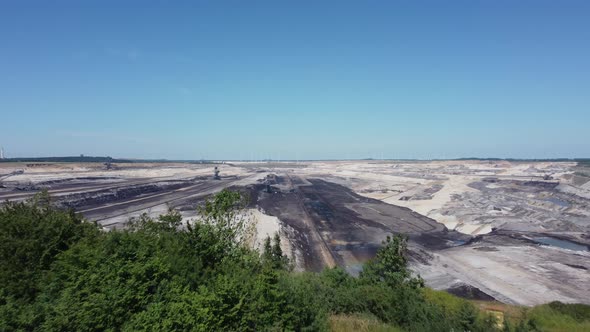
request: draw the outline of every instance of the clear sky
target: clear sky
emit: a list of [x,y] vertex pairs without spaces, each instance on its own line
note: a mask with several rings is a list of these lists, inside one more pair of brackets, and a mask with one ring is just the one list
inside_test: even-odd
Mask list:
[[187,159],[278,159],[513,157],[525,158],[590,157],[590,1],[496,1],[422,1],[418,0],[396,1],[145,1],[46,1],[6,0],[0,2],[0,142],[9,156],[106,155],[117,157]]

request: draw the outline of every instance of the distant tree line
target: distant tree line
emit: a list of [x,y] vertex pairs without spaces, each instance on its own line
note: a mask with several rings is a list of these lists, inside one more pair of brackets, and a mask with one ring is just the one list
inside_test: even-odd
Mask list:
[[43,163],[56,162],[77,162],[100,163],[110,162],[115,163],[121,163],[138,162],[138,160],[122,159],[117,159],[109,157],[89,156],[85,156],[81,155],[81,156],[50,157],[33,157],[13,158],[9,158],[1,159],[0,162],[39,162]]

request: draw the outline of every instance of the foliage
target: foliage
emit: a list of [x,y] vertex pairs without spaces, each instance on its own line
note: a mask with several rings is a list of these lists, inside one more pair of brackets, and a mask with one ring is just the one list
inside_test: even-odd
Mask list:
[[590,306],[581,304],[568,304],[557,301],[555,301],[548,304],[547,306],[551,309],[562,314],[569,316],[579,322],[590,321]]
[[[223,191],[202,205],[197,221],[183,224],[181,214],[172,210],[156,219],[144,215],[131,220],[127,229],[104,232],[95,224],[83,221],[75,212],[54,209],[46,192],[25,203],[7,203],[0,208],[0,331],[24,330],[31,331],[93,331],[97,330],[148,331],[179,330],[210,331],[322,330],[433,331],[492,331],[496,329],[495,321],[464,300],[425,288],[422,279],[407,268],[407,238],[400,236],[388,237],[374,259],[368,262],[359,277],[353,277],[340,267],[327,269],[320,273],[295,273],[281,249],[280,237],[267,238],[261,253],[246,247],[248,226],[244,216],[245,199],[237,192]],[[530,310],[519,320],[505,326],[505,330],[526,331],[561,325],[575,328],[588,325],[588,307],[553,303]]]
[[10,330],[38,325],[42,316],[40,306],[35,301],[44,286],[49,270],[59,254],[68,250],[78,242],[87,239],[91,239],[101,235],[96,225],[83,222],[81,218],[72,211],[63,211],[52,209],[48,192],[42,192],[29,201],[17,203],[9,202],[0,207],[0,275],[0,330]]
[[410,270],[407,267],[407,237],[400,235],[393,237],[387,236],[386,241],[383,242],[383,246],[378,252],[376,257],[366,263],[361,274],[361,279],[366,279],[373,283],[383,282],[390,286],[395,287],[401,285],[407,285],[413,288],[423,287],[424,283],[420,277],[412,277]]
[[423,294],[429,303],[439,308],[448,321],[452,320],[454,324],[459,326],[460,330],[471,331],[484,331],[493,330],[498,326],[496,318],[480,310],[470,302],[464,299],[455,296],[446,292],[433,290],[428,288],[423,288]]
[[551,303],[535,307],[527,311],[524,321],[529,330],[546,331],[590,331],[590,306],[581,304],[566,304],[559,302],[551,302]]
[[281,247],[281,243],[279,234],[275,233],[272,244],[270,237],[266,238],[263,246],[263,250],[262,257],[263,263],[272,269],[279,270],[291,270],[287,256],[283,254]]
[[96,226],[82,222],[81,218],[72,211],[63,211],[52,209],[47,192],[43,192],[26,203],[7,203],[0,208],[0,259],[2,263],[0,271],[1,297],[11,296],[26,301],[34,299],[39,290],[41,281],[58,254],[67,250],[80,239],[97,235]]
[[363,314],[345,315],[339,314],[341,315],[334,315],[329,318],[330,327],[331,331],[338,332],[367,332],[371,331],[376,332],[398,332],[403,331],[399,328],[382,322],[377,318],[371,315]]

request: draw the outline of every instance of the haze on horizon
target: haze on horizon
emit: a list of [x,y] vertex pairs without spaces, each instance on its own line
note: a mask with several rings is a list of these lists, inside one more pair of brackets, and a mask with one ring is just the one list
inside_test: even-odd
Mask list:
[[590,157],[590,2],[573,1],[358,1],[287,2],[269,1],[179,1],[172,4],[156,1],[52,1],[7,1],[0,4],[0,142],[9,157],[31,156],[92,155],[134,158],[199,159],[311,159],[500,157],[523,158]]

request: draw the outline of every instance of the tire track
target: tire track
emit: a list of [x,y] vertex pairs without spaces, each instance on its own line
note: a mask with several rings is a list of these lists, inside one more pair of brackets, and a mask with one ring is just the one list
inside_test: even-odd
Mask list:
[[305,215],[304,222],[307,226],[309,228],[313,243],[318,245],[322,260],[325,265],[331,268],[336,266],[336,261],[334,257],[334,253],[331,251],[329,246],[324,239],[317,229],[310,214],[310,212],[305,205],[303,196],[301,191],[293,185],[293,181],[290,175],[287,173],[287,177],[288,177],[291,188],[294,189],[300,209],[304,212]]
[[[206,195],[210,193],[211,189],[222,189],[229,186],[234,182],[239,181],[239,179],[232,181],[225,181],[221,183],[215,183],[203,186],[203,183],[166,192],[116,203],[108,205],[80,211],[82,214],[103,209],[111,209],[117,206],[132,205],[128,208],[123,210],[123,212],[112,214],[98,218],[94,218],[90,217],[91,220],[99,222],[105,220],[119,217],[136,212],[153,208],[157,206],[193,197],[197,197]],[[173,196],[170,198],[156,201],[151,203],[137,204],[139,202],[152,200],[156,198],[164,196]],[[121,222],[115,222],[111,223],[100,224],[103,226],[111,226]],[[186,192],[191,192],[187,195],[182,195]],[[117,209],[113,211],[122,211]]]

